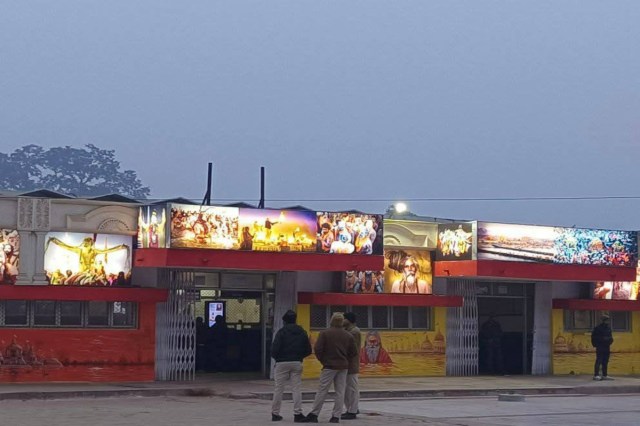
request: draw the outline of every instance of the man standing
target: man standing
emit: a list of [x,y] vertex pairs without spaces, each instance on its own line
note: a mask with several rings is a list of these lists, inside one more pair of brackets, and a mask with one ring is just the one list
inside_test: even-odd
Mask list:
[[319,381],[319,388],[316,395],[311,412],[306,416],[306,422],[313,423],[318,423],[318,417],[332,382],[335,390],[334,405],[330,423],[339,423],[343,407],[346,381],[350,360],[358,355],[354,339],[349,332],[343,329],[344,317],[342,313],[334,313],[331,318],[330,327],[320,333],[314,347],[316,357],[323,367]]
[[[594,380],[614,380],[608,376],[608,363],[610,355],[610,347],[613,342],[612,331],[609,325],[609,317],[607,314],[603,314],[601,318],[602,322],[592,330],[591,338],[592,346],[596,347],[596,359],[594,369]],[[600,376],[600,367],[602,367],[602,376]]]
[[350,359],[346,382],[345,399],[346,413],[342,414],[341,419],[348,420],[355,420],[359,410],[359,384],[358,380],[359,374],[360,357],[359,354],[361,346],[361,331],[356,325],[356,315],[352,312],[348,312],[344,314],[344,328],[353,336],[357,351],[355,356]]
[[302,372],[302,360],[311,353],[311,345],[308,336],[304,329],[295,323],[297,316],[292,310],[288,310],[282,318],[285,325],[276,333],[272,346],[271,354],[276,362],[274,371],[275,387],[272,404],[272,421],[279,421],[283,419],[280,415],[280,411],[285,383],[290,381],[294,406],[294,422],[305,422],[306,419],[302,412],[301,376]]

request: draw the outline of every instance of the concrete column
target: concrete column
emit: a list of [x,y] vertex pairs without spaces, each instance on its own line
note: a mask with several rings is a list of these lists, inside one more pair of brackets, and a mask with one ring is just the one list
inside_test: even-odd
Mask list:
[[17,285],[28,285],[32,284],[32,279],[34,271],[35,258],[34,254],[35,238],[32,232],[27,230],[19,230],[20,244],[18,272],[18,276],[16,282]]
[[38,285],[47,285],[48,283],[47,278],[45,273],[44,262],[44,257],[46,232],[35,232],[35,250],[34,248],[35,256],[35,268],[33,276],[33,284]]

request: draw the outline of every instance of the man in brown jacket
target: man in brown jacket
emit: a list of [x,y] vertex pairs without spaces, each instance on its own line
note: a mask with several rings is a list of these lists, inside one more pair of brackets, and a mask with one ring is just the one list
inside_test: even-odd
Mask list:
[[342,414],[341,419],[346,420],[354,420],[359,410],[359,385],[358,380],[359,374],[360,358],[359,354],[361,346],[361,331],[356,325],[356,315],[352,312],[348,312],[344,314],[344,328],[353,336],[357,350],[356,356],[350,359],[346,383],[345,402],[346,413]]
[[335,391],[334,406],[330,423],[339,423],[343,407],[347,374],[350,360],[358,355],[354,339],[349,332],[343,329],[344,317],[342,313],[333,313],[329,328],[320,333],[314,347],[315,354],[323,367],[319,381],[319,388],[316,395],[311,412],[306,416],[306,422],[317,423],[319,415],[332,382]]

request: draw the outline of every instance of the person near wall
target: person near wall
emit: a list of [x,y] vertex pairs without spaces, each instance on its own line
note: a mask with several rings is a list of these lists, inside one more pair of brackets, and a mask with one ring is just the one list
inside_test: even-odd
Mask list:
[[501,375],[505,374],[503,362],[502,349],[502,343],[503,331],[500,324],[495,318],[495,314],[491,313],[487,321],[483,323],[480,329],[480,338],[481,348],[484,355],[485,371],[490,374]]
[[[610,317],[605,313],[601,318],[601,323],[593,329],[591,336],[592,345],[596,350],[596,358],[594,368],[594,380],[614,380],[608,376],[608,365],[610,354],[610,348],[614,340],[612,335],[612,331],[609,322]],[[602,375],[600,375],[600,368],[602,368]]]
[[301,390],[302,362],[304,358],[311,354],[311,344],[308,336],[304,329],[296,324],[297,314],[289,309],[282,318],[284,325],[276,334],[272,344],[271,355],[276,361],[274,372],[275,388],[272,403],[272,421],[279,421],[283,419],[280,412],[285,384],[289,382],[291,387],[294,406],[294,422],[305,422],[306,418],[302,413],[302,397]]
[[227,352],[229,333],[227,324],[225,318],[221,315],[217,315],[215,318],[215,324],[210,328],[209,341],[209,346],[211,349],[210,370],[215,372],[224,371],[227,369]]
[[342,414],[341,419],[346,420],[352,420],[356,419],[359,408],[359,375],[361,340],[361,330],[356,326],[357,316],[352,312],[348,312],[344,314],[344,328],[353,336],[357,351],[355,356],[350,359],[347,377],[345,395],[345,404],[346,412]]
[[322,369],[319,381],[319,387],[312,408],[304,421],[310,423],[318,423],[318,416],[321,410],[330,387],[333,382],[335,392],[333,409],[330,423],[339,423],[343,408],[347,375],[351,359],[357,356],[357,350],[355,341],[351,334],[343,329],[344,319],[343,313],[334,313],[331,318],[330,327],[320,333],[314,346],[315,355],[322,365]]

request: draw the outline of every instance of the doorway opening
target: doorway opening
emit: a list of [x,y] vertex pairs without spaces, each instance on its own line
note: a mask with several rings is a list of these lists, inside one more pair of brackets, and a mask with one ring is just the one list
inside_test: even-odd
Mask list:
[[530,283],[492,282],[478,282],[477,287],[477,293],[479,344],[479,373],[490,375],[508,375],[531,374],[533,330],[534,302],[534,285]]

